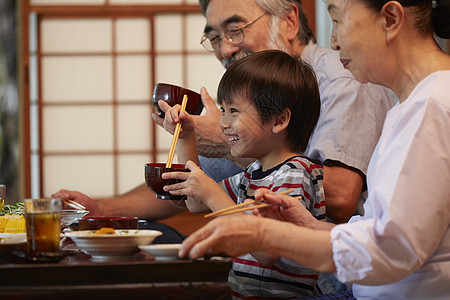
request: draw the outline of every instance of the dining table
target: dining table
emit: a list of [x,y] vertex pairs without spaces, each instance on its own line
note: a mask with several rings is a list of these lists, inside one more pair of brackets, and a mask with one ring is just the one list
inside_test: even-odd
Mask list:
[[141,252],[129,257],[104,261],[94,261],[91,257],[75,247],[68,245],[61,252],[60,261],[43,263],[30,262],[26,259],[24,249],[0,255],[0,299],[123,299],[131,296],[135,299],[231,299],[231,294],[227,281],[228,273],[231,267],[231,260],[226,257],[212,257],[193,260],[185,259],[157,260],[147,253]]

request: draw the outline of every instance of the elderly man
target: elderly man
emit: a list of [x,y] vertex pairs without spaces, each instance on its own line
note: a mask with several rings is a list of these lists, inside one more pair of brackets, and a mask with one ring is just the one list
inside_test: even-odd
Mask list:
[[[344,69],[338,55],[330,50],[318,47],[303,11],[299,0],[199,0],[206,20],[202,43],[206,49],[214,53],[226,68],[241,57],[266,49],[280,49],[293,54],[298,54],[312,66],[317,75],[322,102],[320,119],[306,151],[303,155],[322,161],[325,166],[324,185],[328,217],[335,222],[345,222],[356,210],[360,196],[364,190],[365,173],[373,150],[380,134],[386,113],[393,104],[390,93],[381,87],[368,84],[361,84],[354,79],[350,72]],[[144,218],[159,219],[174,215],[184,210],[168,202],[155,199],[155,195],[143,184],[122,195],[95,201],[80,192],[61,190],[54,195],[67,199],[72,199],[86,206],[94,215],[132,215]],[[223,158],[231,159],[229,148],[220,131],[219,124],[220,112],[204,88],[201,93],[206,113],[195,118],[200,153],[215,159],[201,159],[202,167],[208,174],[214,175],[220,170],[222,174],[214,179],[220,180],[239,171],[240,169]],[[154,117],[157,123],[162,123],[161,119]],[[241,162],[236,162],[240,166],[245,165]]]

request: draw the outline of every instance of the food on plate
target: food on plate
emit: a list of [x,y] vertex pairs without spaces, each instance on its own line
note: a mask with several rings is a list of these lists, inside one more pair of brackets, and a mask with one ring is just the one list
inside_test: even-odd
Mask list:
[[94,233],[99,234],[115,234],[115,232],[114,228],[110,227],[103,227],[99,229]]
[[4,205],[3,209],[0,210],[0,233],[25,233],[25,219],[23,215],[24,213],[24,202],[17,202],[12,205]]
[[14,204],[10,205],[4,205],[3,209],[0,209],[0,215],[5,214],[18,214],[23,215],[24,213],[24,203],[22,202],[15,202]]
[[11,215],[7,214],[9,215],[0,216],[0,233],[25,233],[25,219],[23,215],[19,215],[15,214]]

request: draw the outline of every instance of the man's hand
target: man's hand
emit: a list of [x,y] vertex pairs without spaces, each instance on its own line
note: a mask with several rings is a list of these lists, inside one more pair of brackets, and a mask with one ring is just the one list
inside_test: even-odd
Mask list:
[[86,210],[90,212],[88,215],[91,216],[102,216],[103,214],[96,201],[92,199],[86,195],[81,193],[82,192],[75,191],[71,191],[63,189],[62,189],[57,192],[51,195],[52,197],[59,198],[63,200],[71,200],[76,202],[86,207]]
[[212,99],[204,87],[201,90],[201,97],[204,108],[204,113],[199,116],[192,116],[195,124],[195,128],[197,136],[197,145],[199,154],[208,157],[229,157],[230,151],[226,137],[223,134],[220,128],[220,123],[221,113]]
[[[231,152],[225,136],[223,134],[220,128],[220,121],[221,115],[220,111],[204,87],[203,86],[200,92],[202,101],[204,108],[204,112],[199,116],[191,115],[195,125],[195,129],[197,136],[197,145],[199,154],[208,157],[227,158],[231,158]],[[166,130],[170,132],[171,131],[164,122],[164,118],[159,117],[157,114],[153,113],[152,117],[156,124],[164,128],[166,126]],[[163,101],[158,101],[158,104],[161,110],[165,113],[172,107]]]

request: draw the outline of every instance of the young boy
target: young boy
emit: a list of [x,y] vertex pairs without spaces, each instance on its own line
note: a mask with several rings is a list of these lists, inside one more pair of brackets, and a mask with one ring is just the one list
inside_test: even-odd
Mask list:
[[[177,184],[165,186],[165,190],[177,195],[187,195],[188,199],[184,204],[193,212],[215,211],[232,205],[253,197],[255,190],[263,187],[276,192],[293,189],[291,196],[302,196],[302,202],[316,218],[322,219],[325,215],[324,191],[322,186],[323,170],[322,166],[300,155],[306,148],[320,114],[320,101],[316,78],[311,68],[299,59],[277,50],[270,50],[256,53],[238,61],[226,71],[219,84],[218,91],[218,100],[222,113],[220,124],[223,132],[227,138],[233,155],[238,157],[258,159],[241,173],[229,178],[218,184],[201,171],[193,161],[198,163],[194,125],[191,117],[186,113],[181,113],[178,105],[171,108],[166,112],[164,126],[170,133],[178,121],[182,119],[182,128],[177,148],[179,163],[187,162],[186,167],[190,169],[190,173],[177,172],[164,174],[162,178],[177,178],[185,181]],[[229,281],[234,297],[242,299],[249,297],[269,297],[286,298],[312,294],[317,279],[318,273],[286,259],[272,256],[264,253],[252,253],[234,259]]]

